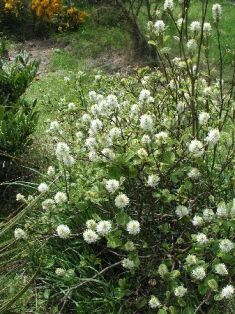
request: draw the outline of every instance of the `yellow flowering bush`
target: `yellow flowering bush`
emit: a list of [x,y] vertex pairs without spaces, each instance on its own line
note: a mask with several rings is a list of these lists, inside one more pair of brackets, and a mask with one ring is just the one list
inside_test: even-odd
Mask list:
[[88,16],[87,12],[85,11],[81,11],[77,8],[74,6],[69,6],[71,7],[63,8],[65,9],[61,12],[61,16],[58,16],[58,31],[74,30],[78,28],[80,26],[79,25],[83,24]]
[[14,15],[18,16],[19,14],[20,9],[22,5],[23,4],[21,0],[4,0],[4,11],[7,12],[13,13]]
[[60,0],[32,0],[32,9],[36,15],[37,17],[50,21],[52,17],[56,14],[60,13],[62,9],[62,5]]

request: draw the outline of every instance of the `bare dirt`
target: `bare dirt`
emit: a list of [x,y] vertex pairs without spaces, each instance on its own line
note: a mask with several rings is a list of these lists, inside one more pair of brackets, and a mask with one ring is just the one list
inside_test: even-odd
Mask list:
[[11,52],[9,57],[14,58],[15,55],[20,52],[25,51],[29,54],[32,59],[39,59],[40,61],[39,74],[41,74],[47,71],[48,66],[53,55],[55,49],[61,48],[58,43],[54,40],[50,39],[41,40],[35,39],[36,40],[32,40],[26,41],[22,43],[17,43],[12,51]]

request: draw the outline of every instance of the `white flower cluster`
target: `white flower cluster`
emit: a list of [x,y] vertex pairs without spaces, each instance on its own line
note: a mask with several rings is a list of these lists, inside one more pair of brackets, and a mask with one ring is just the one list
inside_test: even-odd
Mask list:
[[120,182],[114,179],[110,179],[112,180],[107,180],[105,184],[105,187],[108,192],[112,194],[116,192],[119,188],[120,184],[118,183]]
[[186,206],[180,205],[179,204],[176,208],[176,212],[175,210],[176,215],[180,218],[184,218],[183,217],[188,215],[190,211],[189,210]]
[[151,187],[153,187],[157,186],[158,182],[159,184],[160,178],[160,177],[156,175],[149,175],[147,181],[147,185]]
[[203,143],[198,140],[195,139],[191,141],[189,145],[189,150],[192,155],[196,157],[199,157],[203,155],[204,151]]
[[219,22],[220,18],[221,20],[222,12],[222,8],[220,4],[213,4],[212,8],[212,12],[213,18],[215,22]]
[[74,163],[75,162],[74,158],[70,155],[70,150],[69,146],[66,143],[60,142],[58,143],[57,144],[56,149],[55,154],[56,152],[56,156],[58,160],[58,161],[62,162],[65,166],[71,167]]
[[181,285],[181,286],[176,287],[174,291],[175,296],[178,297],[182,298],[187,292],[187,288],[185,288],[185,287]]
[[164,32],[166,27],[164,22],[162,21],[164,20],[157,20],[154,25],[154,28],[156,35],[160,35]]
[[218,129],[214,129],[210,130],[206,138],[205,139],[206,142],[208,142],[208,144],[212,144],[210,145],[215,146],[218,142],[220,138],[220,133]]
[[224,239],[220,241],[219,246],[220,250],[225,253],[227,253],[234,249],[234,243],[227,239]]
[[62,224],[58,226],[56,230],[59,237],[65,239],[69,238],[69,237],[71,233],[70,228],[66,225]]
[[124,208],[129,205],[129,198],[123,193],[119,194],[115,199],[115,206],[118,208]]
[[172,10],[174,8],[174,4],[173,0],[165,0],[164,5],[164,10]]
[[152,115],[145,114],[141,116],[140,119],[140,127],[145,131],[151,131],[153,127],[153,120],[151,116]]
[[193,270],[191,274],[193,276],[191,277],[197,280],[202,280],[206,277],[206,273],[204,268],[201,266],[199,266],[197,267]]
[[134,262],[130,259],[129,258],[125,258],[123,259],[121,265],[122,263],[123,268],[130,269],[130,270],[134,268],[135,266]]
[[138,235],[136,234],[140,233],[140,223],[136,220],[132,220],[127,224],[127,228],[126,228],[128,233],[132,235]]
[[224,299],[229,299],[233,297],[235,290],[233,286],[232,285],[228,285],[222,289],[221,294],[221,298]]
[[148,303],[150,308],[153,309],[155,309],[161,307],[161,304],[159,300],[156,296],[151,296],[151,297]]
[[27,235],[25,231],[24,230],[20,228],[16,228],[14,231],[14,235],[16,240],[27,239]]
[[38,187],[38,191],[41,193],[45,193],[49,191],[49,188],[47,184],[45,183],[41,183]]
[[215,272],[220,275],[223,276],[224,276],[228,275],[228,271],[226,265],[224,263],[220,263],[220,264],[215,265]]

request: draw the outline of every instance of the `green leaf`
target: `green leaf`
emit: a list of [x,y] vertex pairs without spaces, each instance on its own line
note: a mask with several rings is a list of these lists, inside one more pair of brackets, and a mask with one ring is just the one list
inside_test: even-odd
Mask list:
[[123,209],[122,211],[118,213],[116,219],[118,224],[122,226],[124,226],[128,223],[129,219],[129,217],[125,211]]
[[122,232],[121,230],[117,230],[115,231],[110,233],[107,237],[107,246],[111,248],[116,248],[122,246],[121,236]]

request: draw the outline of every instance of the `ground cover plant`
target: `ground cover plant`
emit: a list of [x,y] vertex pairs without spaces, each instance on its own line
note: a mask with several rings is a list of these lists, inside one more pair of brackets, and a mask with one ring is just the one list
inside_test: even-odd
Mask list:
[[[4,225],[0,234],[7,242],[2,245],[3,256],[11,256],[18,251],[18,258],[12,257],[13,263],[20,263],[21,269],[14,273],[7,262],[2,263],[8,272],[5,277],[6,282],[11,278],[12,287],[24,286],[19,291],[4,289],[1,294],[5,297],[0,309],[3,313],[20,306],[26,312],[30,310],[36,313],[85,313],[88,309],[101,313],[232,313],[234,309],[234,219],[235,215],[234,186],[234,121],[235,115],[234,86],[235,70],[233,61],[228,74],[222,46],[220,24],[224,18],[222,5],[216,3],[209,7],[209,1],[202,2],[200,20],[187,21],[190,14],[190,2],[181,0],[177,7],[172,0],[165,0],[153,20],[148,22],[148,43],[155,51],[158,62],[157,69],[141,68],[131,75],[118,74],[114,75],[97,74],[93,76],[82,71],[69,73],[63,77],[64,88],[74,91],[74,100],[69,102],[62,98],[53,109],[55,117],[44,124],[43,143],[47,149],[48,169],[39,176],[36,188],[29,191],[29,195],[18,194],[17,199],[25,208]],[[215,43],[217,52],[211,59],[210,51]],[[19,298],[28,290],[23,305]],[[207,17],[211,15],[213,20],[209,23]]]

